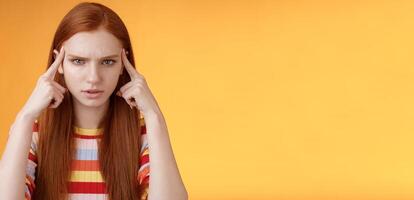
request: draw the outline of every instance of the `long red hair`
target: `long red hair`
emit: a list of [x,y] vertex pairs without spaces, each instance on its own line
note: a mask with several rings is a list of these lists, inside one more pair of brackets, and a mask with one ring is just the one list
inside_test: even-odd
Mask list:
[[[109,198],[113,200],[133,200],[138,199],[142,192],[143,187],[138,184],[137,177],[140,159],[139,154],[141,135],[140,113],[138,109],[131,110],[125,100],[114,94],[122,86],[131,80],[124,68],[115,90],[109,99],[109,109],[100,124],[104,131],[98,147],[100,168],[106,187]],[[67,92],[63,101],[56,109],[46,109],[39,117],[39,128],[38,165],[36,173],[34,199],[41,200],[62,200],[67,198],[67,188],[70,175],[70,164],[74,154],[73,126],[74,114],[71,94]],[[135,65],[130,39],[126,27],[118,15],[109,8],[101,4],[84,2],[77,5],[66,14],[57,28],[50,50],[47,66],[49,67],[54,61],[53,50],[61,48],[62,43],[78,32],[92,31],[103,28],[114,35],[122,44],[123,48],[130,53],[127,56],[131,64]],[[56,73],[55,81],[67,88],[62,74]]]

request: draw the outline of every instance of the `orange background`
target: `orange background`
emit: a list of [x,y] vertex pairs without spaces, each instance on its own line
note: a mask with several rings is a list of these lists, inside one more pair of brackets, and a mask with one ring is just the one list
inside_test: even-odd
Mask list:
[[[192,0],[140,1],[98,1],[114,9],[125,22],[132,38],[138,70],[145,76],[165,116],[178,165],[191,199],[199,200],[250,199],[284,199],[288,200],[317,199],[414,199],[414,161],[413,157],[414,129],[414,66],[414,1],[334,1],[242,0],[198,1]],[[60,20],[78,1],[40,1],[24,2],[0,0],[0,91],[0,152],[4,150],[8,131],[17,113],[29,97],[39,75],[44,71],[51,40]]]

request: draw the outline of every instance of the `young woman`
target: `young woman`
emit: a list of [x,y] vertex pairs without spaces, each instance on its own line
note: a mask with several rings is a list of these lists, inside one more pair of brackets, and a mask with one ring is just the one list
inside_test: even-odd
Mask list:
[[100,199],[127,200],[147,199],[154,200],[182,200],[188,197],[175,160],[169,138],[166,123],[158,105],[148,86],[144,77],[134,66],[134,58],[130,40],[126,27],[117,14],[109,8],[97,3],[80,3],[67,13],[58,27],[51,46],[46,72],[41,75],[34,90],[26,103],[17,116],[10,130],[7,144],[0,163],[0,199],[15,200],[29,199],[44,200],[70,199],[75,200],[96,200]]

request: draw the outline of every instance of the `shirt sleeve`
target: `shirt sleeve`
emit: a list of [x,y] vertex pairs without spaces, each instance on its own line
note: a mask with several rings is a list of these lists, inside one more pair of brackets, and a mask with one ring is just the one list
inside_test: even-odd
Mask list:
[[33,124],[32,129],[32,138],[29,152],[28,156],[28,160],[26,169],[25,184],[25,200],[31,200],[35,189],[35,180],[36,170],[38,162],[37,157],[38,134],[39,130],[38,123],[37,119]]
[[147,138],[146,127],[144,119],[142,115],[141,116],[140,120],[141,128],[141,139],[140,160],[140,167],[138,173],[138,180],[143,189],[143,194],[142,192],[141,200],[145,200],[148,198],[149,180],[150,171],[149,154],[148,143]]

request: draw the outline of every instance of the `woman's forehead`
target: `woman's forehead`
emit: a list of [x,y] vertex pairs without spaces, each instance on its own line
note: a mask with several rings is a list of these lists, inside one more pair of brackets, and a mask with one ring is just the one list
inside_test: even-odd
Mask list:
[[94,57],[99,58],[107,56],[116,54],[120,54],[122,46],[119,40],[109,32],[102,30],[98,31],[88,32],[80,32],[74,35],[63,43],[67,55],[74,55],[84,57],[89,57],[93,58]]

